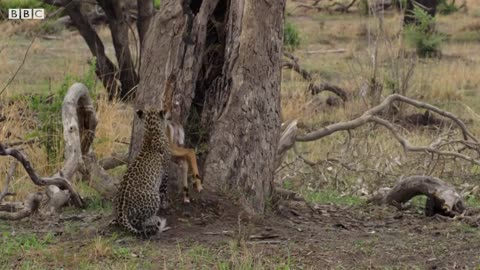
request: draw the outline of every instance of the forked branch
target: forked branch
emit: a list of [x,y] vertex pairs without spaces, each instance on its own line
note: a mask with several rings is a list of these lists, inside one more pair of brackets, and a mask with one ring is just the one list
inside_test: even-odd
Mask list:
[[24,154],[18,150],[13,148],[8,148],[0,143],[0,156],[11,156],[18,160],[22,165],[29,176],[35,185],[40,186],[46,186],[53,185],[58,187],[61,189],[67,189],[71,194],[74,204],[78,207],[83,207],[84,205],[83,199],[81,197],[68,180],[62,176],[63,174],[59,172],[59,176],[47,177],[40,177],[35,171],[32,166],[30,162]]
[[[441,149],[446,146],[454,144],[458,144],[465,148],[472,149],[478,152],[480,151],[480,144],[478,139],[469,131],[464,122],[455,115],[430,104],[422,102],[397,94],[393,94],[384,99],[382,103],[368,110],[359,117],[349,121],[332,124],[315,131],[306,134],[296,135],[295,142],[308,142],[317,140],[340,131],[348,131],[359,127],[369,123],[375,123],[387,128],[391,132],[394,137],[402,146],[406,152],[420,152],[433,154],[441,156],[447,156],[467,161],[475,164],[480,165],[480,160],[457,151],[446,151]],[[395,102],[402,102],[413,106],[417,108],[421,108],[429,110],[449,119],[459,127],[463,136],[462,140],[449,141],[440,143],[433,143],[428,146],[414,146],[396,130],[395,126],[390,122],[379,117],[381,113],[386,111]],[[288,148],[293,148],[293,144]],[[293,132],[296,134],[296,130]]]

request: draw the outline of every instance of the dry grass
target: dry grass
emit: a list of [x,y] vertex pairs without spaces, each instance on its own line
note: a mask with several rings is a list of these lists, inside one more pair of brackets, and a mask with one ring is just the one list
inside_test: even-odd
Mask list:
[[[379,32],[379,20],[375,18],[368,18],[353,14],[336,16],[322,14],[310,19],[313,13],[308,13],[308,18],[296,10],[289,19],[298,29],[302,38],[302,45],[295,53],[300,59],[302,66],[314,73],[317,82],[331,82],[347,89],[354,95],[358,94],[361,85],[373,75],[371,55],[375,46],[375,37],[381,33],[378,43],[377,78],[385,85],[395,71],[408,69],[408,63],[400,63],[396,57],[400,50],[413,51],[404,45],[399,35],[402,17],[397,14],[386,14],[383,18],[383,30]],[[400,145],[391,136],[387,130],[377,127],[368,126],[352,132],[351,138],[345,133],[336,134],[315,142],[299,144],[299,148],[309,159],[323,161],[320,165],[312,167],[296,164],[278,175],[279,181],[295,179],[316,188],[328,186],[354,191],[366,186],[372,189],[392,181],[399,175],[418,173],[432,173],[455,181],[473,180],[471,174],[475,166],[441,161],[435,166],[428,155],[404,153]],[[438,17],[438,29],[451,38],[442,47],[443,57],[435,59],[415,59],[415,73],[410,80],[407,95],[422,100],[451,111],[468,123],[474,134],[480,134],[480,93],[478,89],[480,85],[480,59],[477,53],[480,49],[480,43],[458,38],[477,30],[478,17],[470,10],[468,14],[458,14]],[[328,94],[314,98],[307,92],[305,82],[290,70],[285,70],[282,91],[282,115],[285,120],[296,118],[309,130],[321,127],[331,123],[354,118],[367,109],[366,101],[356,100],[346,103],[345,107],[329,108],[324,102]],[[418,129],[420,130],[403,130],[404,135],[414,144],[423,145],[431,143],[434,138],[449,132],[448,130],[441,131]],[[344,48],[349,52],[340,54],[308,54],[307,51],[337,49]],[[475,1],[468,1],[469,7],[475,8]],[[290,3],[287,7],[288,11],[292,12],[294,4]],[[286,162],[293,162],[295,157],[293,153]],[[419,112],[414,109],[407,108],[406,113]],[[326,160],[340,160],[343,165],[333,162]],[[391,91],[387,88],[383,91],[385,96]],[[346,169],[344,165],[348,166],[354,170]]]
[[[438,29],[451,38],[442,48],[444,56],[439,59],[415,60],[415,71],[407,94],[452,111],[468,122],[474,133],[479,134],[480,97],[478,90],[480,83],[480,57],[478,53],[480,46],[473,33],[478,32],[479,0],[468,0],[468,14],[461,13],[438,17]],[[300,59],[302,65],[314,74],[316,82],[329,82],[347,89],[356,95],[362,84],[372,76],[371,53],[374,47],[375,35],[379,33],[379,20],[354,14],[333,15],[311,12],[303,14],[289,0],[286,11],[292,15],[287,19],[299,29],[302,40],[301,46],[295,53]],[[317,142],[301,144],[299,148],[311,159],[320,160],[335,158],[356,167],[361,171],[349,171],[337,164],[325,163],[314,168],[304,167],[298,172],[292,173],[300,178],[314,180],[318,186],[355,182],[361,178],[373,187],[383,178],[392,179],[410,166],[408,172],[425,172],[427,166],[410,167],[422,160],[430,161],[424,155],[406,154],[386,130],[369,126],[352,132],[350,144],[346,133],[334,135]],[[4,101],[20,94],[53,91],[59,86],[67,74],[80,75],[88,69],[87,59],[91,57],[87,47],[79,35],[68,30],[58,34],[61,40],[45,40],[38,38],[35,42],[24,66],[5,94],[0,99]],[[307,129],[318,128],[327,124],[356,117],[368,108],[367,102],[360,99],[349,102],[344,107],[332,108],[325,106],[324,101],[328,94],[323,94],[312,102],[312,96],[306,91],[307,83],[291,71],[284,71],[282,91],[282,116],[284,120],[298,118]],[[116,152],[124,152],[129,147],[122,142],[128,142],[130,135],[132,111],[129,106],[118,103],[109,103],[101,97],[97,102],[97,111],[100,121],[94,146],[99,157],[109,156]],[[385,84],[395,70],[404,70],[408,68],[406,63],[398,63],[395,58],[400,49],[411,51],[403,46],[400,34],[402,16],[398,14],[390,13],[384,15],[382,37],[378,43],[377,78]],[[33,28],[39,26],[32,22],[18,24],[0,23],[0,61],[6,64],[0,65],[0,83],[8,80],[20,63],[31,38],[14,33],[31,33]],[[1,113],[11,117],[10,121],[2,122],[0,128],[0,141],[9,141],[23,139],[36,128],[37,122],[33,121],[32,113],[21,116],[17,113],[29,102],[20,100],[12,105],[2,107]],[[46,151],[40,145],[24,146],[25,151],[40,174],[48,175],[59,169],[62,164],[46,164]],[[26,178],[23,169],[19,168],[11,188],[20,194],[17,199],[35,189]],[[440,131],[404,131],[412,143],[420,144],[429,143]],[[108,29],[102,28],[99,33],[103,40],[107,40],[107,54],[113,54]],[[339,48],[347,49],[346,53],[335,54],[327,53],[308,54],[309,51],[331,50]],[[0,158],[0,171],[6,172],[11,159]],[[472,169],[463,165],[461,174]],[[284,174],[279,174],[279,180],[285,179]],[[390,90],[386,89],[384,95],[388,94]],[[416,111],[408,108],[407,112]]]

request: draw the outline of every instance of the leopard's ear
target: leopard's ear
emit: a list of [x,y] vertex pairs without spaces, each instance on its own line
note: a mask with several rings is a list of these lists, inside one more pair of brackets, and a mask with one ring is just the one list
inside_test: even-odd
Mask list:
[[144,115],[144,114],[143,110],[140,109],[136,110],[136,112],[137,116],[141,119],[143,119]]

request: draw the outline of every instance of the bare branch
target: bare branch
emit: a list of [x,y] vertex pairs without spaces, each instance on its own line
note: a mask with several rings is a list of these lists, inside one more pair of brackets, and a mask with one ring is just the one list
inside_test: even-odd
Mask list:
[[313,95],[320,93],[324,91],[328,91],[333,93],[340,97],[344,102],[348,100],[348,95],[346,91],[339,87],[327,83],[323,83],[319,85],[314,84],[313,76],[305,69],[300,66],[298,62],[298,58],[291,54],[285,51],[284,56],[292,61],[284,60],[282,64],[282,68],[292,69],[301,75],[306,81],[310,82],[308,89],[310,90]]
[[38,138],[33,138],[28,140],[22,141],[17,141],[9,142],[5,142],[4,145],[8,147],[12,147],[22,145],[27,145],[34,144],[40,141],[39,140]]
[[128,153],[122,153],[124,154],[117,155],[99,160],[99,164],[104,170],[108,170],[124,165],[128,163]]
[[456,152],[448,151],[442,151],[431,147],[421,146],[413,146],[403,137],[396,131],[394,126],[389,121],[376,117],[371,117],[370,121],[377,123],[385,127],[390,130],[395,139],[398,140],[403,147],[406,152],[422,152],[435,154],[443,156],[449,156],[458,158],[480,165],[480,160],[477,160],[469,156],[461,154]]
[[11,78],[10,78],[6,84],[0,91],[0,95],[3,94],[3,93],[13,81],[16,77],[19,72],[24,65],[25,63],[29,52],[36,39],[36,36],[34,36],[25,53],[21,64],[18,67]]
[[12,148],[8,148],[4,145],[0,143],[0,156],[11,156],[18,160],[22,165],[29,176],[35,185],[42,186],[54,185],[59,187],[61,189],[67,189],[72,195],[74,203],[77,207],[83,207],[84,205],[83,199],[79,195],[68,180],[63,177],[61,173],[57,176],[49,177],[40,177],[35,171],[32,166],[30,162],[23,153],[16,149]]
[[37,210],[43,198],[43,197],[42,193],[30,193],[32,194],[28,194],[23,204],[23,208],[18,211],[13,212],[1,211],[0,212],[0,219],[9,220],[19,220],[21,219],[29,216]]
[[312,82],[309,86],[309,90],[310,90],[312,95],[315,95],[320,93],[324,91],[328,91],[333,93],[340,97],[345,103],[348,99],[348,95],[346,91],[341,88],[337,86],[326,83],[323,83],[319,85],[314,85]]
[[384,111],[396,101],[404,102],[418,108],[422,108],[433,111],[440,115],[450,119],[458,125],[462,129],[463,136],[466,141],[470,139],[477,143],[478,141],[468,129],[466,126],[458,117],[451,113],[443,110],[435,106],[422,102],[397,94],[393,94],[384,99],[382,103],[370,109],[356,119],[345,122],[341,122],[330,125],[318,130],[302,135],[298,135],[296,139],[298,141],[313,141],[332,134],[333,133],[356,128],[368,122],[370,122],[372,117]]

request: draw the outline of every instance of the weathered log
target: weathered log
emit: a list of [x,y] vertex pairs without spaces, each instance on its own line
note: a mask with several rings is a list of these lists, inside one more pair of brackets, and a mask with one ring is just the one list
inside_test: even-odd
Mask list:
[[116,190],[114,182],[101,166],[98,164],[96,156],[93,151],[92,144],[95,137],[96,127],[98,123],[92,101],[89,95],[87,87],[79,83],[75,83],[68,91],[64,99],[62,110],[62,116],[64,128],[65,148],[65,155],[66,159],[63,171],[67,179],[70,179],[78,169],[83,175],[83,179],[89,181],[93,188],[106,198],[111,198]]
[[23,166],[33,182],[39,186],[48,186],[45,196],[40,193],[31,194],[27,196],[23,208],[5,206],[7,210],[12,208],[14,212],[6,211],[0,212],[0,218],[10,219],[21,219],[33,213],[38,207],[38,203],[42,200],[42,196],[46,198],[45,205],[42,201],[42,214],[54,214],[59,212],[60,208],[64,205],[71,199],[76,207],[84,207],[85,203],[79,194],[74,188],[68,179],[72,179],[77,172],[81,172],[86,179],[96,179],[90,182],[99,192],[107,198],[111,197],[115,190],[114,182],[110,178],[103,168],[99,166],[92,149],[92,145],[95,134],[96,127],[98,122],[96,117],[94,108],[87,89],[83,84],[75,83],[69,89],[64,99],[62,110],[62,119],[65,143],[65,162],[63,168],[57,173],[51,177],[40,177],[35,171],[26,156],[17,149],[7,147],[0,143],[0,155],[9,155],[17,159]]
[[46,205],[42,210],[44,215],[53,215],[59,213],[61,208],[65,205],[66,205],[70,198],[70,193],[66,190],[61,190],[56,186],[51,185],[47,188],[46,192],[45,192],[48,198]]
[[53,185],[57,186],[62,189],[67,189],[72,195],[73,203],[78,207],[83,207],[84,203],[83,200],[78,193],[73,187],[71,183],[64,177],[62,173],[58,173],[51,177],[40,177],[35,171],[32,166],[30,162],[23,153],[16,149],[11,148],[7,148],[2,144],[0,142],[0,155],[3,156],[9,155],[17,159],[22,165],[31,179],[36,185],[41,186],[46,186]]
[[369,203],[385,204],[389,204],[401,209],[403,209],[404,204],[414,197],[420,195],[424,195],[428,197],[426,204],[425,214],[428,216],[432,216],[438,214],[445,216],[455,216],[463,213],[466,209],[464,201],[461,195],[457,192],[453,186],[436,177],[415,175],[399,180],[392,189],[387,190],[383,189],[383,194],[380,194],[368,200]]
[[0,219],[9,220],[19,220],[21,219],[29,216],[37,210],[43,197],[42,193],[32,193],[28,195],[27,196],[23,204],[23,208],[17,211],[11,212],[4,211],[0,211]]

